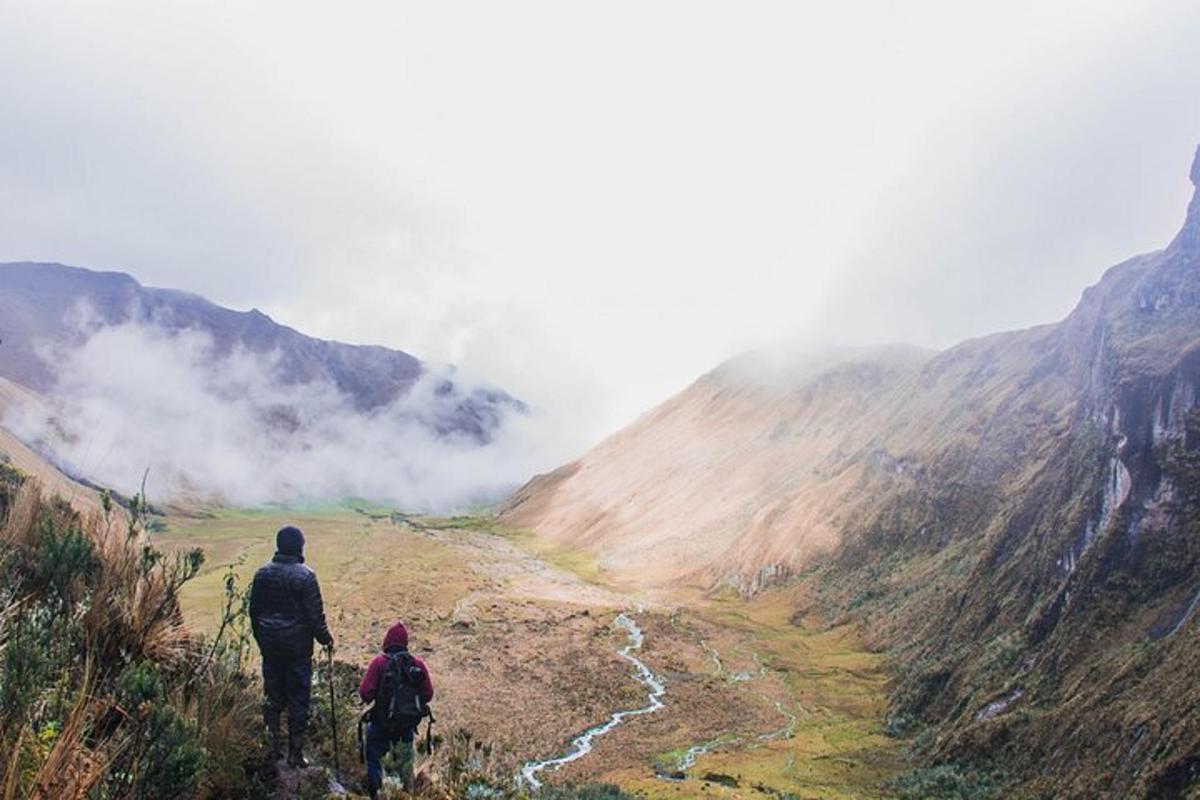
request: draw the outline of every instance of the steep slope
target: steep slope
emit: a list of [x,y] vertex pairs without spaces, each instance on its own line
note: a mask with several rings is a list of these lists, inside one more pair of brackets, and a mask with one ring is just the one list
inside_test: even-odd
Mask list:
[[[920,478],[880,493],[879,511],[846,532],[842,551],[814,577],[827,610],[853,610],[882,645],[893,646],[901,674],[890,717],[897,731],[932,724],[939,734],[917,740],[931,760],[989,763],[1030,797],[1191,797],[1200,787],[1200,659],[1195,610],[1200,580],[1200,453],[1200,415],[1195,408],[1200,359],[1200,191],[1178,236],[1165,251],[1136,258],[1109,271],[1064,323],[1030,333],[1029,361],[1016,383],[996,387],[1004,398],[973,443],[932,454]],[[1200,190],[1200,153],[1191,178]],[[945,367],[951,351],[926,369]]]
[[[571,545],[594,549],[604,568],[617,578],[643,583],[698,581],[705,585],[722,576],[750,589],[835,546],[841,529],[855,512],[855,489],[877,463],[857,456],[873,447],[874,432],[885,423],[886,399],[918,370],[928,353],[900,347],[869,351],[810,353],[780,373],[769,353],[751,353],[727,363],[570,465],[535,479],[510,499],[500,512],[504,521]],[[845,424],[854,419],[873,421],[855,426]]]
[[[1063,323],[971,340],[937,355],[900,347],[861,351],[818,353],[780,363],[779,355],[758,352],[730,361],[572,463],[528,483],[499,510],[503,520],[545,536],[594,549],[616,575],[653,581],[686,578],[752,581],[804,567],[811,556],[840,544],[867,507],[879,507],[888,497],[922,483],[954,487],[982,511],[1034,465],[1043,464],[1056,440],[1098,436],[1115,440],[1122,425],[1116,392],[1133,380],[1168,381],[1173,387],[1200,333],[1193,264],[1198,213],[1193,202],[1186,227],[1167,251],[1135,258],[1110,270]],[[1154,425],[1156,441],[1177,432],[1192,395],[1184,379]],[[1092,530],[1057,555],[1072,563],[1115,508],[1092,513]],[[1110,452],[1111,495],[1125,495],[1128,470]],[[651,568],[647,556],[666,563]]]
[[[274,377],[287,386],[327,381],[352,400],[357,410],[367,412],[387,405],[408,393],[427,369],[421,361],[406,353],[377,346],[361,346],[316,339],[277,323],[256,309],[246,312],[233,311],[186,292],[142,286],[128,274],[100,272],[56,264],[22,262],[0,264],[0,339],[0,374],[41,392],[53,387],[56,375],[44,354],[55,346],[77,344],[98,326],[134,322],[153,325],[168,331],[195,330],[211,337],[215,357],[224,357],[236,348],[276,358]],[[503,411],[521,405],[500,390],[475,390],[459,397],[451,380],[441,390],[452,401],[431,424],[443,432],[466,432],[485,442],[493,434]]]
[[[96,491],[73,480],[5,429],[0,426],[0,465],[7,465],[16,469],[23,478],[32,478],[46,496],[57,496],[66,500],[75,508],[85,514],[95,513],[101,510],[100,498]],[[0,377],[0,418],[11,403],[35,404],[41,401],[31,391]]]
[[[1109,270],[1066,320],[1057,324],[970,341],[916,364],[874,355],[867,372],[888,377],[864,386],[861,362],[820,370],[796,386],[766,394],[743,379],[733,389],[710,376],[566,469],[532,482],[503,509],[504,520],[595,549],[616,574],[638,580],[690,578],[754,588],[765,578],[802,570],[819,611],[856,617],[879,646],[891,648],[899,676],[889,723],[895,732],[930,729],[915,745],[931,761],[965,763],[993,770],[1022,797],[1184,797],[1200,786],[1200,656],[1195,613],[1200,582],[1200,415],[1195,407],[1200,371],[1200,190],[1180,234],[1165,250],[1138,257]],[[669,466],[652,473],[657,483],[634,490],[619,479],[643,457],[674,465],[680,454],[703,451],[708,430],[729,428],[723,413],[759,418],[736,423],[749,440],[739,449],[736,434],[714,440],[712,451],[728,458],[694,460],[674,474]],[[669,525],[684,543],[661,554],[637,543],[665,536],[643,524]],[[663,516],[650,507],[679,493],[698,503],[698,513],[678,502]],[[637,566],[637,559],[682,559],[687,569],[657,570]],[[766,432],[788,433],[791,422],[800,441],[783,445]],[[750,399],[738,408],[725,399],[731,391]],[[1200,189],[1200,151],[1190,177]]]

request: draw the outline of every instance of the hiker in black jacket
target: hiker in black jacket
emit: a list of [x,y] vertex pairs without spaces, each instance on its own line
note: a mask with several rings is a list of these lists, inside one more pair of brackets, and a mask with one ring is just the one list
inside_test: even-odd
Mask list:
[[308,766],[303,754],[303,743],[308,721],[311,691],[313,642],[318,640],[328,651],[333,649],[333,640],[326,623],[320,589],[315,572],[304,564],[302,531],[289,525],[278,531],[276,552],[272,560],[256,571],[250,591],[249,612],[253,634],[261,652],[265,699],[264,712],[265,723],[271,738],[272,753],[277,760],[283,756],[281,718],[285,707],[288,713],[288,764],[294,767]]

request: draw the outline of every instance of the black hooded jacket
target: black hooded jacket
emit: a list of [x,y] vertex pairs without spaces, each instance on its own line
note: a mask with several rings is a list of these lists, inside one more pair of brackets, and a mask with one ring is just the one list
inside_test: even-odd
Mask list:
[[258,569],[254,577],[249,598],[249,612],[254,636],[262,651],[311,658],[314,638],[325,646],[333,642],[325,618],[321,593],[315,572],[304,564],[301,556],[276,553],[272,560]]

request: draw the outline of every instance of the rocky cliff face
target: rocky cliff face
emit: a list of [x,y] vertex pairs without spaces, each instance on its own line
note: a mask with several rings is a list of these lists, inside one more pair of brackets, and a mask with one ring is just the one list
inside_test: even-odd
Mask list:
[[[1028,334],[1027,367],[1003,391],[1005,411],[988,419],[983,438],[969,449],[996,471],[992,484],[975,483],[983,499],[966,507],[952,503],[954,483],[942,465],[955,447],[932,459],[927,479],[887,498],[875,516],[847,534],[844,547],[816,581],[825,610],[858,615],[881,645],[893,648],[901,675],[889,719],[896,730],[928,730],[919,747],[933,760],[970,761],[997,770],[1032,797],[1183,797],[1200,779],[1200,731],[1193,712],[1200,704],[1196,608],[1200,581],[1200,472],[1200,417],[1195,400],[1200,371],[1200,260],[1196,244],[1200,225],[1194,200],[1183,230],[1165,251],[1136,258],[1109,271],[1062,324]],[[959,531],[957,543],[926,543],[941,528]],[[858,596],[834,587],[848,584],[860,588]]]
[[[619,578],[733,583],[746,591],[799,572],[812,589],[814,611],[861,620],[869,637],[893,653],[899,675],[888,722],[893,732],[923,732],[914,746],[929,761],[954,761],[995,772],[1022,797],[1182,797],[1200,785],[1200,633],[1200,412],[1195,405],[1200,371],[1200,152],[1191,176],[1198,189],[1181,232],[1167,248],[1112,267],[1062,323],[970,341],[929,358],[903,360],[878,352],[856,366],[822,366],[789,385],[765,390],[726,368],[714,373],[574,464],[525,488],[502,512],[507,521],[596,550]],[[638,570],[656,558],[687,564],[688,570]],[[666,529],[685,545],[658,551]],[[653,457],[658,467],[648,474],[640,463]]]
[[[1200,779],[1200,727],[1196,725],[1198,635],[1194,615],[1200,582],[1199,474],[1200,415],[1195,406],[1200,367],[1200,220],[1194,199],[1183,230],[1167,249],[1113,268],[1063,327],[1060,346],[1081,396],[1059,453],[1025,489],[1010,496],[1007,508],[1043,505],[1047,510],[1026,520],[1018,516],[983,547],[970,580],[941,608],[957,612],[955,624],[940,634],[928,625],[905,687],[923,686],[940,675],[947,679],[943,698],[898,696],[898,713],[913,711],[945,732],[931,752],[940,757],[1010,759],[1028,785],[1061,796],[1183,797]],[[1020,692],[1019,709],[988,717],[977,710],[988,693],[1005,698]],[[1006,670],[986,660],[1003,641],[1013,652]],[[961,659],[946,660],[945,652],[961,652]]]

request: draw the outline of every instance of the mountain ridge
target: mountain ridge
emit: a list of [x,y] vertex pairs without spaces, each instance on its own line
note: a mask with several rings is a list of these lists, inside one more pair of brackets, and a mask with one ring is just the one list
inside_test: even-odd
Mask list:
[[[989,409],[988,390],[1016,379],[1029,387],[1040,383],[1038,396],[1030,398],[1045,406],[1046,413],[1058,413],[1072,401],[1071,392],[1089,390],[1084,384],[1096,376],[1084,374],[1099,362],[1105,343],[1093,337],[1104,313],[1120,298],[1136,295],[1138,309],[1144,312],[1152,306],[1159,318],[1155,341],[1130,339],[1130,349],[1119,357],[1134,360],[1150,344],[1166,349],[1185,349],[1196,336],[1193,318],[1185,319],[1183,327],[1161,324],[1172,312],[1171,302],[1186,309],[1200,305],[1200,298],[1185,280],[1171,282],[1177,253],[1193,250],[1192,232],[1200,229],[1200,191],[1192,202],[1182,231],[1166,249],[1128,259],[1106,270],[1096,283],[1084,290],[1076,307],[1061,321],[971,338],[937,353],[913,350],[905,356],[897,349],[829,350],[807,356],[818,368],[789,389],[796,403],[808,402],[822,379],[828,380],[854,360],[874,360],[877,371],[891,370],[893,397],[872,393],[873,414],[902,416],[900,410],[957,374],[963,381],[952,389],[976,393],[977,409]],[[587,543],[602,519],[611,519],[600,491],[593,492],[573,519],[558,513],[552,523],[543,523],[531,504],[545,507],[547,492],[570,491],[564,480],[604,468],[589,462],[594,454],[610,452],[615,442],[628,441],[681,410],[691,395],[704,393],[713,381],[738,373],[741,381],[732,390],[752,391],[768,387],[774,379],[755,373],[753,364],[773,360],[770,355],[752,352],[726,361],[681,392],[567,467],[537,478],[500,508],[500,518],[551,537]],[[894,442],[892,449],[937,444],[919,441],[930,429],[958,427],[970,409],[959,408],[959,421],[949,420],[932,407],[922,416],[868,438]],[[710,564],[698,564],[688,578],[745,580],[754,569],[732,576],[715,574]],[[729,554],[744,553],[745,542],[731,546],[714,558],[745,567],[747,560]],[[802,562],[757,565],[781,576],[804,566]],[[697,403],[722,401],[718,389],[710,397],[696,398]],[[1125,308],[1114,322],[1130,324]],[[1200,151],[1192,170],[1193,181],[1200,168]],[[656,484],[656,478],[624,482]],[[860,440],[855,448],[861,451],[868,443]],[[627,473],[628,464],[611,471]],[[958,371],[964,364],[969,368],[965,375]]]
[[[329,380],[362,412],[370,412],[403,397],[428,370],[426,363],[406,352],[377,345],[353,344],[313,337],[275,321],[259,310],[239,311],[220,306],[195,293],[174,289],[144,286],[131,275],[117,271],[98,271],[51,262],[0,262],[0,320],[4,320],[3,344],[0,348],[0,374],[42,393],[51,388],[56,377],[42,350],[48,344],[71,346],[86,338],[91,327],[129,323],[150,324],[172,333],[187,329],[201,330],[212,339],[215,357],[223,357],[239,346],[255,354],[279,354],[275,377],[285,384],[300,384],[316,380]],[[431,422],[440,433],[463,431],[483,442],[488,440],[499,424],[503,410],[527,411],[524,404],[498,389],[482,387],[461,398],[446,418]],[[438,391],[449,396],[457,390],[449,377]],[[84,318],[71,320],[85,307]]]
[[500,520],[594,554],[614,578],[650,586],[680,583],[754,593],[780,582],[799,582],[812,597],[795,612],[858,622],[872,645],[888,651],[897,673],[887,724],[893,734],[919,734],[912,745],[921,762],[996,774],[1016,797],[1184,797],[1200,783],[1200,657],[1195,612],[1200,603],[1200,149],[1189,173],[1196,190],[1182,228],[1165,249],[1130,258],[1107,270],[1060,322],[968,340],[912,365],[875,364],[875,380],[849,381],[835,369],[780,394],[765,396],[755,386],[715,387],[703,378],[575,462],[522,488],[500,511]]
[[7,404],[0,425],[62,473],[130,495],[148,472],[157,502],[196,505],[338,500],[357,496],[427,510],[465,507],[503,496],[528,475],[526,463],[538,457],[528,435],[535,422],[525,404],[496,387],[468,380],[453,367],[426,363],[400,350],[317,339],[275,322],[259,310],[233,311],[190,292],[144,287],[128,274],[22,261],[0,266],[0,378],[28,388],[38,401]]

